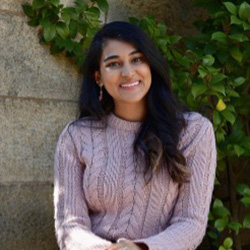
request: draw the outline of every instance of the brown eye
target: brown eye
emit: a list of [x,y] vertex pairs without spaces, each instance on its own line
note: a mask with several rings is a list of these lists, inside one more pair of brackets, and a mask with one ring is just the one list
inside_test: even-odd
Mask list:
[[134,58],[133,58],[132,62],[135,63],[141,63],[143,61],[143,57],[136,57]]
[[120,65],[120,63],[118,62],[112,62],[108,64],[105,66],[109,68],[119,67]]

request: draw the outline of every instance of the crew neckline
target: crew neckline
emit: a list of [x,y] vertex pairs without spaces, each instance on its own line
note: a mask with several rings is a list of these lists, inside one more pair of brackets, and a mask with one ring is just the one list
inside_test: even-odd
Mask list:
[[120,118],[113,113],[110,113],[107,117],[107,124],[111,127],[123,130],[132,131],[137,131],[140,127],[142,123],[143,122],[133,122],[125,120],[121,118]]

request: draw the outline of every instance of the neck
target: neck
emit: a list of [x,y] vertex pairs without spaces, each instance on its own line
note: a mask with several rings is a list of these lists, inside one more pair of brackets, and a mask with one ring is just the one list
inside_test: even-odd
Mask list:
[[139,105],[141,106],[134,104],[125,104],[121,105],[115,105],[114,112],[115,115],[121,119],[133,122],[140,122],[144,120],[146,115],[146,109],[145,105]]

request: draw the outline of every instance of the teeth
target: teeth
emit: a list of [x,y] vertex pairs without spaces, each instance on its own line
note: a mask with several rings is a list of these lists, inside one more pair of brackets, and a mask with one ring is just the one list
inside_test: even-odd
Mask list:
[[131,87],[132,87],[137,85],[141,82],[137,81],[136,82],[128,84],[123,84],[120,86],[124,88]]

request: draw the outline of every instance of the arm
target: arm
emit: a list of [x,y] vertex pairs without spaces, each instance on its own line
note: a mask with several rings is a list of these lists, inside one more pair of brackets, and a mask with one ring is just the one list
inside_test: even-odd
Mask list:
[[195,249],[200,244],[205,233],[209,209],[214,184],[216,161],[216,148],[214,134],[212,124],[206,119],[202,117],[203,123],[199,132],[194,129],[187,130],[187,136],[195,137],[185,146],[183,146],[183,153],[187,161],[187,165],[191,171],[191,178],[189,183],[184,184],[180,187],[178,199],[176,203],[173,215],[167,228],[161,233],[146,239],[141,239],[134,242],[143,242],[148,246],[150,250],[188,250]]
[[80,161],[76,143],[73,141],[74,135],[74,125],[66,127],[60,136],[57,146],[55,157],[54,174],[54,195],[55,217],[55,227],[57,240],[61,250],[101,250],[110,245],[110,242],[100,238],[91,232],[91,222],[88,213],[88,208],[86,204],[83,189],[82,179],[83,181],[84,162]]

